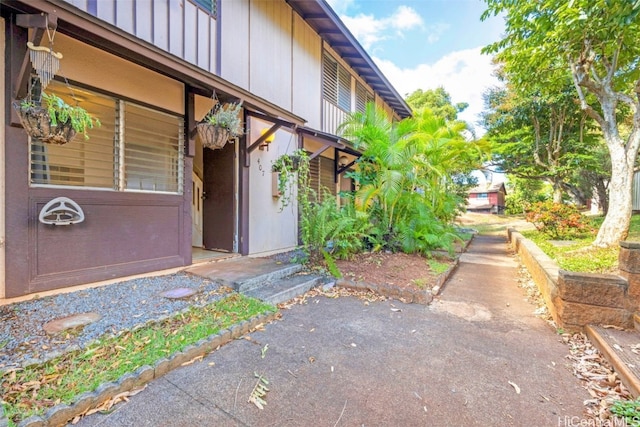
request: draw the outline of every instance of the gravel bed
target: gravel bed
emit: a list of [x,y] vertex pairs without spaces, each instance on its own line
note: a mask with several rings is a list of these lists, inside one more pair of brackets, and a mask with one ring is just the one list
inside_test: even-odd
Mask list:
[[[68,351],[84,348],[91,342],[104,335],[114,335],[151,321],[162,319],[191,306],[208,304],[222,298],[225,292],[221,285],[206,279],[183,273],[164,276],[142,278],[94,288],[2,306],[0,306],[0,372],[13,368],[43,362]],[[101,319],[83,327],[65,331],[51,336],[42,329],[45,323],[58,318],[89,312],[99,313]],[[197,290],[196,294],[188,298],[180,299],[171,299],[160,296],[160,293],[177,288],[188,288]]]

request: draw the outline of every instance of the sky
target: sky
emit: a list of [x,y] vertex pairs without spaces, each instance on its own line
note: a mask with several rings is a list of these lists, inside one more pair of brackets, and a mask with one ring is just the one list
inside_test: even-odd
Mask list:
[[481,54],[482,47],[499,40],[504,27],[502,18],[493,17],[481,23],[480,16],[486,8],[483,0],[327,0],[347,27],[367,51],[383,73],[403,98],[417,89],[428,90],[442,86],[451,96],[453,103],[467,102],[470,106],[458,117],[475,126],[478,135],[484,134],[483,129],[477,126],[478,116],[483,109],[482,93],[488,88],[499,84],[494,75],[490,56]]

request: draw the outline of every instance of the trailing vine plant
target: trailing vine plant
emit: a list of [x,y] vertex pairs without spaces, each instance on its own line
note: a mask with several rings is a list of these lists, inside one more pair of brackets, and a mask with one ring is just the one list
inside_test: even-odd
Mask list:
[[307,153],[304,149],[299,149],[289,154],[284,154],[277,158],[272,164],[272,172],[278,173],[278,191],[280,195],[280,213],[295,200],[296,190],[302,214],[304,215],[303,204],[308,204],[309,195],[305,194],[310,190],[309,185],[309,157]]

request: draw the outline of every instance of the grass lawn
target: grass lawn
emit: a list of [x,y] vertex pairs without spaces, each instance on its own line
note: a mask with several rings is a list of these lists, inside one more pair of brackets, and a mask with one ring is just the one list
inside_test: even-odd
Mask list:
[[222,330],[260,314],[276,311],[275,307],[235,293],[205,307],[192,308],[169,319],[131,331],[127,331],[116,337],[111,336],[98,340],[85,349],[65,354],[44,364],[33,365],[23,369],[14,369],[1,373],[0,382],[2,386],[2,405],[10,426],[15,425],[32,415],[43,414],[47,409],[60,403],[71,404],[77,396],[87,391],[92,391],[102,384],[116,380],[126,373],[132,372],[145,365],[153,366],[156,362]]
[[[561,268],[570,271],[592,273],[616,273],[618,266],[618,262],[619,246],[603,249],[588,248],[595,238],[595,235],[586,236],[579,239],[573,239],[571,244],[559,246],[552,243],[549,237],[537,231],[523,231],[522,234],[536,243],[541,250],[558,263]],[[629,235],[626,241],[640,242],[640,215],[634,215],[631,219],[631,223]],[[603,217],[598,217],[593,219],[593,224],[596,229],[603,222]]]

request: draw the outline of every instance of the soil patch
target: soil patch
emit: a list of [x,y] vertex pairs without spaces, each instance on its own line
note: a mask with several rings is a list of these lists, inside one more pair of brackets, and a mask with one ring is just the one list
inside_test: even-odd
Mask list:
[[[337,260],[336,263],[344,278],[351,281],[392,285],[401,289],[430,290],[437,285],[439,277],[455,263],[454,259],[447,257],[441,257],[429,259],[416,254],[394,253],[366,253],[356,255],[350,260]],[[437,272],[430,265],[430,261],[432,266],[437,266]]]

